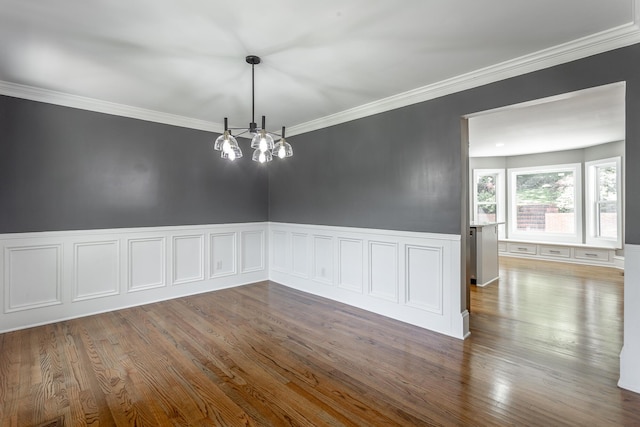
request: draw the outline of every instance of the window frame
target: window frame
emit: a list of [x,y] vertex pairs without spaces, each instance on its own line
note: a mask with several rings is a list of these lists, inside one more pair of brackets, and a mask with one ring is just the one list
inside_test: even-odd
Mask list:
[[[609,158],[590,161],[585,162],[585,217],[586,225],[585,242],[589,245],[608,248],[614,248],[618,249],[622,248],[623,224],[623,213],[622,206],[623,192],[622,183],[622,158],[619,156]],[[614,166],[616,167],[616,188],[617,196],[616,200],[617,222],[617,235],[615,239],[606,237],[601,237],[597,235],[598,218],[597,211],[597,207],[600,200],[597,200],[598,188],[596,168]]]
[[472,189],[473,187],[472,197],[471,216],[472,222],[477,222],[477,210],[479,205],[478,200],[477,184],[480,177],[489,175],[496,176],[496,222],[501,223],[498,227],[498,235],[499,239],[505,239],[506,237],[505,223],[506,213],[506,174],[505,169],[501,168],[493,169],[480,169],[474,169],[472,174],[473,182]]
[[[570,243],[575,244],[581,244],[583,240],[582,224],[583,220],[582,189],[582,163],[571,163],[569,164],[547,165],[542,166],[511,168],[507,169],[508,175],[508,227],[509,239],[528,241]],[[574,175],[574,233],[553,233],[518,230],[517,225],[516,189],[517,175],[526,175],[540,173],[549,173],[551,172],[572,172]]]

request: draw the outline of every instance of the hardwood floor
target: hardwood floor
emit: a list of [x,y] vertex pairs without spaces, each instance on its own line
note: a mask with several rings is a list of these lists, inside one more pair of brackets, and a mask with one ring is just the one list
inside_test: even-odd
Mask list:
[[58,425],[72,426],[257,425],[345,426],[422,425],[640,425],[640,395],[617,388],[619,354],[622,343],[622,275],[618,270],[514,259],[502,259],[499,283],[472,289],[471,337],[464,342],[271,283],[262,283],[113,312],[0,335],[0,418],[2,426],[36,426],[63,416]]

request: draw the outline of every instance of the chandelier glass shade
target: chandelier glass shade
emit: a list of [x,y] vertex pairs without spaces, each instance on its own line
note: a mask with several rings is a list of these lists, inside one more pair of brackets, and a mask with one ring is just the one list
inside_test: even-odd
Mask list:
[[277,157],[283,159],[287,157],[291,157],[293,155],[293,151],[291,145],[286,141],[285,136],[285,127],[282,127],[282,132],[281,139],[275,143],[272,153],[273,157]]
[[[224,117],[224,133],[217,138],[214,143],[214,150],[221,151],[221,157],[232,161],[243,156],[242,152],[235,137],[231,134],[231,130],[240,130],[239,136],[248,133],[252,135],[251,146],[254,150],[252,160],[260,163],[271,162],[274,156],[282,159],[293,156],[293,151],[291,146],[285,139],[285,127],[282,127],[282,134],[280,135],[266,131],[266,117],[262,115],[262,127],[258,128],[255,122],[255,72],[254,67],[261,62],[260,58],[254,55],[246,56],[246,62],[252,65],[252,120],[248,128],[228,128],[228,119]],[[275,143],[273,135],[282,137],[279,141]]]

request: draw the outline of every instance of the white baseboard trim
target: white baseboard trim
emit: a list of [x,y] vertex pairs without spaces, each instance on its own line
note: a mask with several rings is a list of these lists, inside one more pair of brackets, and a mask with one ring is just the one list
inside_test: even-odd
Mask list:
[[489,285],[499,280],[499,276],[496,277],[491,279],[481,284],[476,283],[476,286],[480,287],[484,287]]
[[613,257],[613,261],[614,267],[615,267],[619,269],[624,270],[625,264],[625,260],[624,256],[615,256]]
[[620,376],[618,384],[621,387],[635,392],[640,393],[640,353],[640,310],[637,309],[640,305],[640,245],[625,244],[625,259],[629,261],[626,265],[625,271],[624,288],[624,344],[620,356]]
[[290,287],[357,307],[454,337],[462,339],[469,335],[468,314],[461,308],[460,249],[460,236],[441,234],[280,223],[269,223],[270,279]]
[[96,230],[0,234],[0,250],[3,255],[0,259],[0,333],[190,295],[268,280],[268,264],[267,241],[268,223],[254,223]]

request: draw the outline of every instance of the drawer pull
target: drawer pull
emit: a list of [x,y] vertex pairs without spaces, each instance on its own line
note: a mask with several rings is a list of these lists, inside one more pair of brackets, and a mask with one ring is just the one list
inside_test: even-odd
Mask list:
[[549,253],[555,254],[559,254],[562,252],[558,250],[549,250]]
[[599,255],[595,253],[585,253],[585,256],[592,257],[598,257]]
[[521,251],[527,251],[528,249],[529,248],[521,247],[516,248]]

